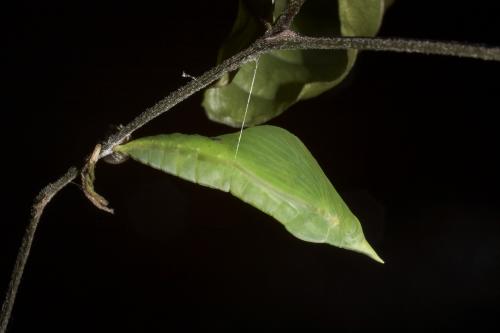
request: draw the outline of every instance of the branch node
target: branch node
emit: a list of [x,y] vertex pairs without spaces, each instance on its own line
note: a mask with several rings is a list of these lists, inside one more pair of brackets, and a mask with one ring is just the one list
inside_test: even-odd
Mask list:
[[284,30],[282,30],[278,32],[273,33],[272,35],[266,36],[264,38],[265,41],[270,42],[274,42],[278,41],[279,43],[283,43],[296,37],[300,37],[300,35],[296,32],[292,30],[288,29]]
[[[105,162],[109,164],[116,165],[121,164],[128,160],[129,158],[128,156],[123,154],[116,151],[114,151],[110,154],[103,157],[99,156],[102,152],[102,146],[100,147],[101,149],[99,155],[96,160],[94,164],[96,163],[99,158],[102,158]],[[120,141],[119,139],[115,145],[115,146],[123,144],[128,142],[131,138],[131,134],[129,134],[124,136]],[[121,130],[125,127],[121,124],[117,126],[117,130]]]

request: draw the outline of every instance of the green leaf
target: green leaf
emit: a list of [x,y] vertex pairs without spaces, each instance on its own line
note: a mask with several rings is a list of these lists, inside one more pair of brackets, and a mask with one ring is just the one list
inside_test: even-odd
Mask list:
[[212,138],[195,135],[173,134],[142,138],[117,147],[116,151],[130,156],[138,161],[195,183],[228,192],[273,217],[284,225],[287,230],[299,239],[310,242],[325,243],[363,253],[378,261],[383,262],[378,256],[365,239],[359,221],[352,213],[336,191],[310,152],[296,136],[281,128],[270,126],[259,126],[244,130],[238,152],[235,156],[239,133],[228,134]]
[[[358,53],[356,50],[288,50],[273,52],[260,57],[250,104],[245,125],[252,126],[263,123],[277,116],[298,101],[314,97],[334,87],[345,78],[354,64]],[[305,35],[318,37],[333,36],[374,36],[379,29],[385,8],[384,0],[316,0],[306,2],[294,21],[293,30]],[[241,126],[252,79],[255,63],[250,63],[243,66],[235,73],[225,75],[213,87],[206,89],[202,104],[209,118],[214,121],[237,127]],[[255,2],[240,0],[237,19],[230,36],[223,46],[218,57],[219,62],[250,45],[253,40],[262,35],[262,18],[267,17],[261,12],[256,15]],[[286,6],[286,0],[276,0],[272,15],[275,20]],[[273,9],[264,8],[269,11]]]

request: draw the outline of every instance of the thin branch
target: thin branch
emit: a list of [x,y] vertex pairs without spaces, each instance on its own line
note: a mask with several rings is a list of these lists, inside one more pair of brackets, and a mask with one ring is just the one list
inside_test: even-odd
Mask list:
[[471,44],[464,44],[457,42],[449,42],[422,40],[392,38],[360,37],[315,38],[302,36],[295,33],[289,33],[286,37],[277,41],[274,49],[337,49],[342,50],[347,49],[351,49],[371,51],[385,51],[405,53],[415,53],[433,55],[443,55],[447,56],[471,58],[485,60],[500,61],[500,47],[489,47]]
[[7,328],[10,317],[15,300],[18,288],[20,284],[24,269],[29,256],[30,251],[36,230],[41,216],[46,206],[56,194],[74,179],[75,179],[78,173],[76,167],[71,167],[65,174],[56,181],[43,188],[35,199],[33,206],[32,205],[31,219],[27,227],[22,241],[11,277],[4,303],[3,302],[0,318],[0,333],[5,333]]
[[113,147],[121,143],[135,131],[184,100],[220,78],[223,74],[237,69],[246,63],[254,60],[260,55],[280,49],[294,50],[299,49],[323,49],[338,50],[353,49],[369,51],[382,51],[429,54],[473,58],[487,60],[500,61],[500,47],[486,47],[478,45],[470,45],[453,42],[442,42],[419,40],[352,37],[316,38],[302,36],[290,30],[286,30],[257,40],[254,44],[237,54],[183,86],[169,95],[152,107],[148,109],[102,143],[102,149],[99,158],[105,157],[113,153]]
[[290,27],[293,20],[300,10],[306,0],[289,0],[286,8],[283,13],[272,28],[268,31],[264,37],[259,39],[246,49],[231,57],[212,69],[207,71],[199,77],[192,80],[184,86],[173,92],[162,100],[152,107],[146,110],[128,124],[124,126],[116,133],[112,135],[102,143],[101,151],[99,159],[113,154],[113,147],[124,142],[135,131],[193,94],[201,90],[221,77],[226,73],[237,69],[248,62],[257,59],[260,54],[270,52],[272,49],[266,40],[275,36],[285,36]]
[[101,151],[99,158],[105,157],[113,153],[113,147],[121,143],[135,131],[195,93],[206,87],[221,77],[226,73],[237,69],[244,64],[253,60],[266,51],[264,39],[258,40],[248,48],[242,51],[201,75],[194,80],[189,81],[187,84],[174,91],[151,108],[147,109],[128,124],[122,127],[119,131],[112,135],[102,143]]
[[279,32],[289,30],[294,19],[297,14],[299,13],[302,6],[306,0],[289,0],[288,4],[283,13],[277,20],[271,31],[267,34],[270,35],[275,34]]

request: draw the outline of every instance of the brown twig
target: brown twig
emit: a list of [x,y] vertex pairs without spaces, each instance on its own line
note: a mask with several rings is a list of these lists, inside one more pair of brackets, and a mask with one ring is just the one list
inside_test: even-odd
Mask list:
[[0,333],[5,333],[7,328],[10,317],[17,293],[28,258],[38,224],[45,207],[58,192],[76,178],[78,172],[75,167],[71,167],[65,174],[53,183],[49,184],[44,188],[40,192],[36,198],[32,207],[31,218],[21,243],[13,270],[8,288],[2,308],[0,318]]
[[290,30],[293,21],[295,17],[300,11],[301,8],[305,1],[306,0],[289,0],[288,5],[282,14],[279,16],[271,30],[269,30],[268,35],[272,35],[283,31]]

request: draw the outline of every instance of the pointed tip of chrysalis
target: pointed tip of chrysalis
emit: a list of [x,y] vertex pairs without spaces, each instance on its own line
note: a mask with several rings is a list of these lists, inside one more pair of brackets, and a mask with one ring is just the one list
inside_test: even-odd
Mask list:
[[382,264],[386,263],[378,256],[378,255],[371,246],[366,240],[367,239],[363,239],[363,241],[359,243],[356,247],[356,251],[357,251],[368,256],[374,260]]

